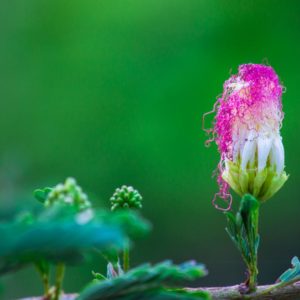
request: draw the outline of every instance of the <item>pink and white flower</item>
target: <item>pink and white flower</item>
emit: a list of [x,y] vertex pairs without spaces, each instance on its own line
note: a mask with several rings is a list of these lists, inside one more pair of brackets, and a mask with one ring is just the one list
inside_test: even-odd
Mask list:
[[285,163],[284,149],[280,133],[283,117],[281,95],[282,97],[283,88],[275,71],[269,66],[254,64],[240,65],[238,75],[233,75],[225,82],[222,97],[218,99],[216,107],[216,115],[212,131],[221,156],[218,181],[221,191],[216,195],[224,199],[232,199],[228,191],[229,186],[240,195],[249,193],[264,202],[280,189],[288,177],[284,171]]

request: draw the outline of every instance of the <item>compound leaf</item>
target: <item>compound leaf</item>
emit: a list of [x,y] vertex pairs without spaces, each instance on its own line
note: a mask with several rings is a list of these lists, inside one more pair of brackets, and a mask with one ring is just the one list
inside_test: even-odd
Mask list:
[[206,294],[202,292],[190,292],[185,290],[169,289],[170,286],[173,286],[180,281],[190,281],[203,276],[207,273],[204,266],[193,262],[188,262],[179,266],[173,265],[169,260],[153,266],[146,264],[131,270],[128,272],[118,277],[108,280],[93,283],[86,288],[76,300],[94,300],[121,299],[125,300],[142,299],[154,299],[168,299],[163,297],[167,295],[172,299],[208,299]]

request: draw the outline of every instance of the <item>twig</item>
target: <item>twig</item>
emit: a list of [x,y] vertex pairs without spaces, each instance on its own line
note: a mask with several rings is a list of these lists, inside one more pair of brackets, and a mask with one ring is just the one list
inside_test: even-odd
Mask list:
[[[300,283],[299,281],[291,285],[283,287],[275,287],[277,284],[258,286],[256,292],[251,294],[245,295],[241,295],[239,291],[239,285],[230,286],[226,287],[218,287],[196,288],[187,288],[187,290],[192,291],[204,291],[209,292],[212,296],[212,300],[247,300],[251,299],[256,300],[300,300]],[[75,300],[78,295],[76,294],[62,294],[60,300]],[[23,300],[44,300],[44,297],[33,297],[31,298],[21,299]]]
[[275,288],[277,284],[260,286],[257,287],[257,291],[254,293],[246,295],[241,295],[239,291],[239,285],[224,287],[219,287],[197,288],[188,288],[188,290],[193,291],[204,291],[209,292],[212,296],[212,300],[244,300],[248,299],[263,300],[296,300],[300,299],[300,282],[298,282],[288,286]]
[[[79,294],[61,294],[60,299],[61,300],[75,300],[78,295]],[[27,298],[19,299],[20,300],[45,300],[45,297],[31,297]]]

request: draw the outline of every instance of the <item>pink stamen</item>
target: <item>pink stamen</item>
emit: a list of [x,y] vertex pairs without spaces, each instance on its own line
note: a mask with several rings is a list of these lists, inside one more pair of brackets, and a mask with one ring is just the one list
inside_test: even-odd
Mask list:
[[[226,198],[223,197],[225,196],[220,193],[216,193],[212,201],[213,206],[217,209],[224,212],[231,210],[232,204],[232,195],[230,194],[225,194]],[[224,208],[219,206],[216,202],[219,198],[227,204],[227,207]]]

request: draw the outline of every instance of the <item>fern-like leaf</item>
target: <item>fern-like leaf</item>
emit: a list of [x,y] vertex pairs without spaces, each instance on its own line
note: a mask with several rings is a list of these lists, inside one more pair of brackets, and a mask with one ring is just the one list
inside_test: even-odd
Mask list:
[[170,289],[170,287],[181,281],[190,281],[203,276],[207,273],[204,266],[190,262],[178,266],[173,264],[169,261],[164,262],[153,266],[146,264],[131,270],[119,277],[94,283],[88,286],[81,294],[77,300],[105,300],[112,299],[133,300],[138,299],[149,300],[168,299],[167,296],[171,299],[209,299],[207,294],[202,292],[190,292],[186,290]]

